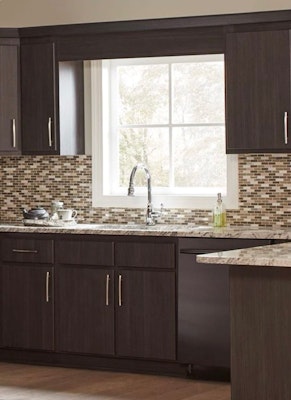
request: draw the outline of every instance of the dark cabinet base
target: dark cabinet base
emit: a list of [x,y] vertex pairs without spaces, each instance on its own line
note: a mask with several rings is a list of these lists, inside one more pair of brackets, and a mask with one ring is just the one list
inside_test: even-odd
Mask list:
[[187,365],[178,363],[174,361],[162,362],[158,361],[139,359],[120,358],[110,357],[102,357],[54,352],[47,352],[20,350],[4,349],[0,349],[0,358],[2,362],[6,362],[21,363],[37,365],[48,365],[58,367],[81,368],[99,370],[105,370],[117,372],[142,373],[148,374],[161,375],[203,380],[224,381],[229,381],[230,377],[229,369],[225,368],[194,368],[190,371]]
[[291,382],[290,378],[291,362],[290,341],[291,319],[291,273],[290,268],[252,267],[230,266],[230,296],[231,318],[231,347],[232,399],[239,400],[256,400],[260,399],[269,400],[290,400]]

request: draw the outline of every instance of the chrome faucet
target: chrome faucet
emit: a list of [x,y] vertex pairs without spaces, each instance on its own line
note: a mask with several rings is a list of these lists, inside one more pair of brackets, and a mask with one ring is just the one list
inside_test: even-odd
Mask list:
[[155,225],[157,221],[157,218],[161,216],[161,211],[154,211],[153,208],[152,203],[151,182],[151,177],[150,173],[148,169],[144,164],[140,163],[138,163],[138,164],[134,166],[131,172],[130,177],[128,191],[128,196],[134,196],[134,179],[137,169],[143,169],[146,175],[147,181],[147,191],[148,197],[147,201],[146,218],[146,225]]

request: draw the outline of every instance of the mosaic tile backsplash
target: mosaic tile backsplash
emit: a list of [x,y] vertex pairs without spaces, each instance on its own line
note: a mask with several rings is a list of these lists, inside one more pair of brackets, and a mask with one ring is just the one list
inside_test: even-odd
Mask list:
[[[0,176],[1,180],[0,203],[0,222],[19,222],[22,218],[21,206],[30,208],[38,204],[50,210],[51,200],[63,200],[66,207],[78,209],[78,222],[95,223],[113,223],[132,222],[143,223],[145,210],[141,209],[103,208],[92,208],[91,199],[91,179],[92,161],[90,156],[6,156],[0,158]],[[232,225],[246,225],[272,227],[291,227],[291,182],[290,178],[291,166],[291,154],[250,154],[246,155],[239,155],[239,210],[227,210],[228,223]],[[204,224],[211,220],[211,211],[207,210],[175,209],[169,209],[161,222],[166,223],[176,223],[185,224],[189,223]]]

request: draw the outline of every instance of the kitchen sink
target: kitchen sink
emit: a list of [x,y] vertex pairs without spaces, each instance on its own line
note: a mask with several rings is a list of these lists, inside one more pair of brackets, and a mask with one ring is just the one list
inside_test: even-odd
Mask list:
[[171,224],[158,224],[154,225],[138,224],[128,224],[124,223],[118,224],[119,223],[113,224],[98,224],[93,223],[89,224],[78,224],[79,228],[89,229],[104,230],[122,230],[126,231],[131,230],[153,230],[158,231],[160,230],[165,231],[190,230],[188,231],[197,230],[211,230],[212,228],[211,226],[201,225],[193,225]]
[[177,225],[163,225],[159,224],[155,225],[137,224],[117,224],[119,223],[113,224],[99,224],[91,223],[89,224],[78,224],[79,229],[80,228],[88,229],[105,230],[142,230],[140,229],[149,230],[153,229],[156,230],[163,230],[172,229],[170,230],[177,229]]

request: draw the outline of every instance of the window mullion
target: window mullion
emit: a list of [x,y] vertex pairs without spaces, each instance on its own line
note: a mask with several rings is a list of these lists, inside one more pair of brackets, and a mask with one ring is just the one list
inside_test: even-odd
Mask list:
[[169,83],[169,186],[170,188],[174,187],[174,174],[173,155],[173,106],[172,102],[173,102],[172,96],[173,92],[172,81],[172,63],[168,63]]
[[109,155],[110,159],[110,163],[111,175],[110,180],[111,190],[112,192],[115,187],[119,186],[119,143],[120,129],[119,122],[118,87],[118,66],[114,64],[111,64],[110,73],[111,78],[110,87],[110,107],[111,111],[110,116],[110,130],[109,135],[111,143],[111,150]]

